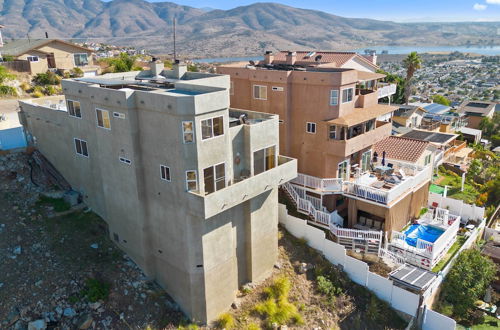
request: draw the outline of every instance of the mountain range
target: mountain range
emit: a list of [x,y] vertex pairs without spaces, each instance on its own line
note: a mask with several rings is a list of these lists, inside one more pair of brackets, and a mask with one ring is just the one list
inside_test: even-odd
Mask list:
[[75,38],[79,41],[99,41],[145,48],[153,52],[162,53],[172,52],[173,19],[176,18],[177,49],[179,53],[205,57],[218,56],[239,56],[261,54],[265,50],[304,49],[341,50],[379,45],[388,46],[407,46],[420,45],[431,46],[500,44],[500,22],[426,23],[399,23],[361,18],[346,18],[315,10],[301,9],[274,3],[257,3],[228,10],[214,10],[200,9],[169,2],[149,2],[142,0],[114,0],[107,2],[99,0],[0,0],[0,24],[6,26],[1,30],[6,42],[11,38],[43,38],[46,31],[50,38]]

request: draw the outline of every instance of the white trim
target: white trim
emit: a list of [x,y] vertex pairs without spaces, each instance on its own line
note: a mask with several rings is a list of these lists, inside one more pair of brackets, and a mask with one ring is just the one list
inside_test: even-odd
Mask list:
[[279,86],[272,86],[272,91],[284,91],[284,88]]
[[[205,141],[209,140],[222,136],[224,136],[225,132],[224,122],[224,116],[222,115],[218,116],[216,116],[200,120],[201,136],[201,141]],[[218,118],[221,117],[222,119],[222,130],[223,130],[222,134],[216,135],[218,136],[214,135],[214,128],[213,119]],[[210,120],[212,124],[211,125],[211,137],[205,138],[203,136],[203,121],[208,121],[206,120]]]
[[[264,154],[266,150],[273,147],[275,148],[274,160],[274,164],[275,164],[274,168],[278,166],[277,164],[278,160],[278,147],[276,144],[272,144],[265,147],[260,148],[251,152],[251,171],[252,175],[256,175],[255,172],[255,158],[254,156],[255,152],[261,151],[264,150]],[[264,155],[264,171],[260,173],[262,173],[266,172],[265,165],[266,154],[265,153]]]
[[[39,62],[40,60],[39,61],[39,56],[33,55],[29,55],[31,56],[27,56],[27,61],[32,62]],[[32,58],[36,58],[36,61],[32,60],[29,59]]]
[[[341,89],[341,92],[339,97],[341,97],[341,104],[353,102],[354,100],[354,87],[349,87]],[[349,101],[344,101],[343,95],[343,91],[350,89],[352,90],[352,99]]]
[[203,183],[204,193],[207,194],[205,188],[205,175],[204,173],[205,169],[210,168],[214,169],[213,170],[213,176],[214,192],[218,191],[216,184],[217,184],[216,169],[216,167],[222,164],[224,165],[224,187],[220,189],[222,189],[226,188],[228,186],[228,182],[226,181],[227,175],[227,167],[225,166],[225,162],[221,162],[204,168],[203,171]]
[[[329,125],[328,130],[328,138],[331,140],[337,140],[337,125]],[[333,130],[334,136],[332,139],[331,135],[332,131],[332,127],[336,129]]]
[[[337,168],[337,178],[341,178],[341,179],[345,180],[349,179],[350,175],[350,162],[349,158],[338,163]],[[339,165],[343,163],[346,163],[346,178],[339,176],[340,172],[339,174],[340,167]]]
[[[317,126],[315,122],[306,122],[306,132],[310,134],[316,134],[317,130]],[[312,131],[309,131],[309,124],[311,124]]]
[[[82,119],[81,106],[81,102],[79,101],[74,100],[70,99],[66,99],[66,104],[69,116],[75,118]],[[72,115],[71,114],[69,110],[69,102],[73,102],[73,110],[74,108],[74,104],[76,101],[79,105],[80,111],[80,116],[76,116]]]
[[[336,106],[340,103],[339,102],[340,93],[338,89],[332,89],[334,90],[330,90],[330,94],[329,105],[332,106]],[[336,101],[336,102],[334,105],[332,102],[332,92],[337,92]]]
[[[74,138],[74,145],[75,153],[79,156],[86,157],[84,158],[89,158],[88,145],[87,141],[78,138]],[[82,153],[78,153],[76,146],[76,141],[79,141],[81,147],[81,142],[85,142],[86,147],[87,151],[87,155],[85,155]],[[83,152],[83,149],[82,150]]]
[[[170,167],[162,164],[160,164],[160,179],[164,181],[171,182],[171,174]],[[163,178],[163,168],[167,168],[168,169],[169,179],[165,178]]]
[[[90,62],[89,61],[89,54],[87,53],[72,53],[74,67],[81,67],[88,66]],[[81,65],[77,65],[75,59],[75,55],[86,55],[87,57],[87,64]]]
[[[186,190],[187,191],[198,191],[198,179],[197,170],[186,170],[185,172]],[[195,180],[188,180],[187,173],[189,172],[194,172],[195,174]],[[194,190],[189,190],[188,183],[190,182],[195,182],[196,186]]]
[[[96,115],[96,123],[97,127],[102,128],[107,130],[111,130],[111,116],[109,114],[109,110],[107,110],[95,107]],[[98,111],[100,111],[107,112],[108,114],[109,123],[110,127],[108,128],[104,126],[99,126]],[[103,119],[103,123],[104,125],[104,121]]]
[[[252,94],[254,99],[261,100],[267,100],[267,86],[265,85],[258,85],[254,84],[253,86],[252,84]],[[260,88],[265,88],[266,90],[266,98],[257,98],[255,94],[255,87],[259,87],[259,95],[260,93]]]
[[113,112],[113,116],[114,118],[125,119],[126,117],[124,113],[118,112]]
[[[188,144],[195,143],[195,122],[191,120],[187,121],[181,121],[181,128],[182,138],[183,144]],[[184,123],[191,123],[192,125],[192,132],[185,132],[184,129]],[[192,141],[186,141],[185,138],[185,134],[192,134]]]

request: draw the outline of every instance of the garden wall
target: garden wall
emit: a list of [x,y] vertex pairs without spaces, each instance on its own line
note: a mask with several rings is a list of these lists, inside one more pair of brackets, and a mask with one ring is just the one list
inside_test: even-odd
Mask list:
[[428,204],[431,205],[434,203],[438,203],[438,207],[445,209],[449,209],[450,213],[461,216],[461,222],[465,223],[469,220],[475,220],[481,222],[485,215],[485,208],[476,206],[471,204],[467,204],[460,200],[442,196],[433,192],[429,192]]

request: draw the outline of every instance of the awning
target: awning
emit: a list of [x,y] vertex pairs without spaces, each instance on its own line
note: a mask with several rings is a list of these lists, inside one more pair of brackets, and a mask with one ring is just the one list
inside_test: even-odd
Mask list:
[[377,73],[371,72],[361,71],[357,70],[358,76],[358,80],[359,82],[375,80],[384,78],[387,76],[384,74]]
[[348,114],[338,118],[331,120],[327,121],[328,124],[346,126],[351,126],[359,124],[378,117],[385,114],[393,112],[398,109],[398,107],[381,104],[377,104],[366,108],[354,108],[354,110]]

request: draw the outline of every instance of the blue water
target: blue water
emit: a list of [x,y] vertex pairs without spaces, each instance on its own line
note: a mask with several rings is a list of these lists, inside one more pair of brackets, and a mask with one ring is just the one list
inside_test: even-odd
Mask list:
[[416,247],[417,239],[421,239],[431,243],[433,243],[443,234],[444,230],[435,227],[424,225],[416,224],[412,224],[404,233],[406,236],[406,242],[410,245]]
[[[500,55],[500,46],[487,46],[483,47],[475,46],[468,47],[464,46],[414,46],[416,47],[408,46],[373,46],[368,47],[348,50],[346,51],[353,51],[364,54],[365,49],[369,49],[376,50],[379,55],[383,50],[387,50],[389,54],[407,54],[413,51],[416,51],[420,53],[431,52],[450,52],[457,51],[466,53],[467,52],[476,53],[482,55]],[[264,56],[251,56],[249,57],[230,57],[195,59],[194,62],[215,63],[231,62],[250,61],[250,60],[257,61],[262,60]]]
[[0,150],[8,150],[18,148],[26,147],[27,145],[26,138],[22,127],[12,128],[8,129],[0,130]]

